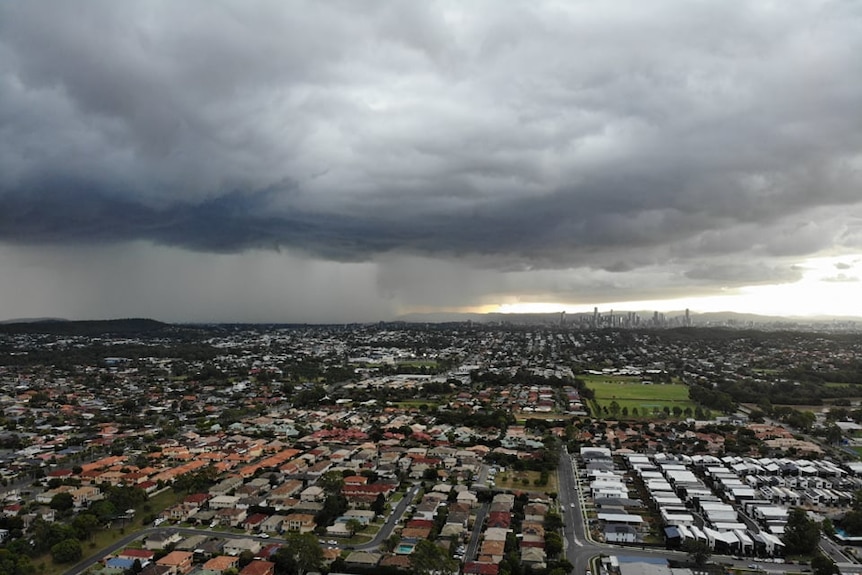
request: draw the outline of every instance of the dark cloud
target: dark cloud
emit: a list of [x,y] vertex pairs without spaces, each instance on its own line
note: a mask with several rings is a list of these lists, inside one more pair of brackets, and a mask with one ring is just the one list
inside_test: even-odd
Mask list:
[[[594,284],[533,286],[534,293],[599,293],[607,289],[675,292],[686,280],[700,287],[797,280],[785,259],[861,246],[862,73],[862,7],[852,3],[798,2],[791,7],[755,1],[744,5],[655,3],[512,3],[426,3],[213,2],[106,2],[10,2],[0,7],[0,241],[22,245],[103,245],[139,240],[215,254],[280,249],[340,262],[388,261],[406,256],[498,271],[592,270]],[[485,276],[461,287],[479,298],[493,283]],[[387,271],[379,286],[408,283],[404,269]],[[599,270],[636,279],[599,280]]]

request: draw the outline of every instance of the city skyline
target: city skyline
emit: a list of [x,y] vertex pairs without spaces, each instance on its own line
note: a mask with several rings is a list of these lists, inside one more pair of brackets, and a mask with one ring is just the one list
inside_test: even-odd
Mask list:
[[38,1],[0,6],[0,319],[146,317],[171,322],[344,322],[394,319],[405,314],[443,312],[578,312],[599,309],[756,313],[772,316],[862,316],[862,73],[862,6],[849,2],[772,3],[572,2],[477,2],[338,4],[307,2],[209,3],[94,2],[81,5]]

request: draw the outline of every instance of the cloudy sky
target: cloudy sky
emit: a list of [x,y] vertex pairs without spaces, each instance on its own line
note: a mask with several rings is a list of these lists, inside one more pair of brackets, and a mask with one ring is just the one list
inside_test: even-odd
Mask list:
[[169,321],[357,321],[387,319],[412,311],[558,309],[635,306],[799,313],[862,313],[862,3],[854,1],[485,1],[256,1],[7,2],[0,4],[0,319],[40,316],[87,318],[144,316]]

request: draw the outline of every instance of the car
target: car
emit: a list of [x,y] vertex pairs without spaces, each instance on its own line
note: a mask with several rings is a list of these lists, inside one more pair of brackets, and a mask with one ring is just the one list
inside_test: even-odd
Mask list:
[[573,502],[570,504],[571,508],[575,508],[576,506],[577,505]]
[[258,535],[260,536],[259,537],[263,539],[268,539],[270,536],[266,533],[262,533]]

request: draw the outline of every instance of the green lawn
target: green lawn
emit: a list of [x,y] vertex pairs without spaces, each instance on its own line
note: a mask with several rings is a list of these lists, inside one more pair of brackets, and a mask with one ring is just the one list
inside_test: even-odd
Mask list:
[[688,398],[688,386],[681,384],[642,384],[640,378],[632,377],[600,376],[592,376],[585,379],[588,388],[592,389],[595,394],[595,399],[592,403],[599,409],[594,409],[596,416],[604,416],[604,406],[609,408],[614,400],[621,408],[627,408],[629,417],[634,416],[634,409],[638,409],[638,417],[652,417],[656,410],[663,411],[664,406],[672,410],[676,406],[683,410],[687,408],[696,409],[696,404]]

